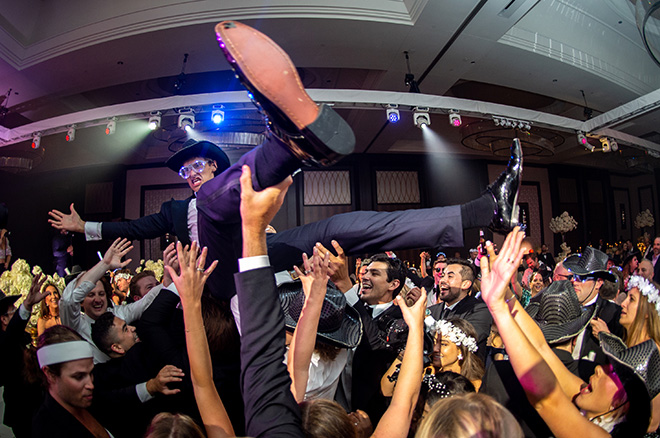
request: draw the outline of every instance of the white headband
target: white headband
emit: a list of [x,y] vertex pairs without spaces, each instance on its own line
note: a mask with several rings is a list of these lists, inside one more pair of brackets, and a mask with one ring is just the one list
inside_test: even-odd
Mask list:
[[627,291],[629,291],[633,288],[637,288],[641,294],[647,297],[649,302],[655,305],[657,313],[660,314],[660,295],[658,290],[650,281],[643,277],[639,275],[631,275],[628,281],[627,287]]
[[49,365],[93,357],[93,353],[92,346],[87,342],[82,340],[80,341],[71,341],[48,345],[36,350],[40,368],[42,368]]
[[130,274],[126,273],[118,273],[114,275],[114,279],[115,283],[118,279],[122,279],[122,278],[127,280],[130,281],[132,277]]
[[469,351],[473,353],[477,352],[477,344],[475,338],[468,335],[448,321],[444,320],[440,320],[435,323],[432,331],[440,333],[442,337],[446,337],[457,346],[464,346]]

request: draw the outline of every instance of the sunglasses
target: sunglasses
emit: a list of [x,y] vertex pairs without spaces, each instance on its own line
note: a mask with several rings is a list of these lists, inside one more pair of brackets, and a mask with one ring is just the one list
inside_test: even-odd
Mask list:
[[182,166],[179,171],[179,175],[184,179],[188,179],[191,175],[193,171],[197,173],[203,172],[207,164],[207,160],[198,160],[187,166]]
[[435,272],[439,272],[438,273],[442,272],[443,268],[435,268]]
[[575,274],[573,275],[572,276],[572,280],[575,281],[583,282],[591,280],[596,280],[596,278],[592,276]]

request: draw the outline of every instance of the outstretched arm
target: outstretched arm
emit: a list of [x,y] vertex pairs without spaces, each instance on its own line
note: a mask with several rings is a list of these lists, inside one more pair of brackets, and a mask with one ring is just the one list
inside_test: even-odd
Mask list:
[[397,296],[395,302],[400,308],[405,321],[409,328],[408,337],[401,367],[390,405],[378,424],[372,437],[383,438],[407,437],[413,412],[416,405],[421,383],[421,378],[423,371],[423,349],[424,321],[426,306],[426,292],[423,288],[421,296],[411,308],[407,306],[404,299],[401,295]]
[[325,252],[325,256],[322,260],[318,248],[314,248],[312,260],[307,259],[307,254],[303,254],[303,261],[305,272],[301,272],[296,265],[294,268],[301,281],[306,299],[297,324],[289,349],[287,367],[292,380],[291,390],[298,404],[304,400],[309,374],[309,368],[316,341],[316,336],[323,303],[327,289],[329,257],[329,253]]
[[507,237],[498,257],[490,265],[485,257],[481,259],[482,281],[482,296],[492,314],[508,353],[512,367],[526,393],[528,398],[557,438],[579,436],[602,437],[610,436],[604,430],[588,421],[572,403],[570,398],[563,391],[553,371],[527,336],[512,314],[524,312],[516,302],[512,309],[505,299],[510,280],[520,262],[523,252],[520,247],[525,234],[516,227]]
[[219,262],[215,261],[205,270],[203,268],[206,260],[207,248],[204,248],[198,258],[198,249],[197,242],[193,242],[189,250],[177,242],[177,254],[181,273],[179,276],[170,264],[166,267],[179,292],[183,309],[186,334],[186,343],[190,363],[191,377],[196,400],[208,437],[214,438],[234,436],[234,431],[223,403],[218,393],[213,380],[212,364],[201,311],[201,298],[205,282]]
[[66,214],[58,210],[54,209],[49,212],[50,219],[48,221],[53,227],[59,230],[65,230],[73,232],[84,233],[85,231],[85,221],[83,221],[78,213],[75,209],[73,202],[70,206],[70,213]]

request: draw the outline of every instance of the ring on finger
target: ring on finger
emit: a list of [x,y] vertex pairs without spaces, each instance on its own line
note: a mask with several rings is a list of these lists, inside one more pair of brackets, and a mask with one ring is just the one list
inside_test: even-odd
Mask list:
[[203,273],[204,269],[200,267],[199,267],[198,266],[197,271],[202,271]]

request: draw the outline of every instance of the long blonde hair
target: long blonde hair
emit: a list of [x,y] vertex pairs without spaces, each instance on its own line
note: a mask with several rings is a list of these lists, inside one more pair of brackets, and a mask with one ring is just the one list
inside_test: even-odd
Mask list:
[[[639,300],[636,314],[630,327],[627,331],[625,340],[628,347],[633,346],[645,341],[647,336],[651,339],[658,345],[660,345],[660,317],[654,303],[649,302],[648,297],[639,290]],[[660,286],[656,283],[651,284],[660,291]]]

